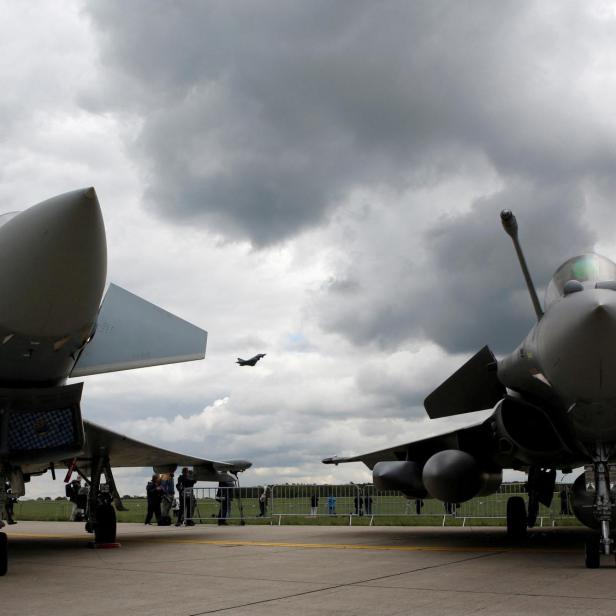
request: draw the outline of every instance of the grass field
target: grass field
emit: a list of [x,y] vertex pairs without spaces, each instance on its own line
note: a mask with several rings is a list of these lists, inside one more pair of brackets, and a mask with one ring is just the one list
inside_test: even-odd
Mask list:
[[[511,494],[499,493],[488,497],[475,498],[461,505],[454,515],[446,515],[443,503],[432,500],[425,500],[421,515],[416,515],[415,502],[398,495],[380,496],[374,499],[372,510],[374,517],[369,515],[354,516],[354,499],[352,495],[337,495],[336,500],[336,515],[328,515],[326,494],[319,498],[318,516],[310,517],[310,495],[282,498],[276,496],[270,501],[266,518],[260,518],[257,498],[242,498],[244,519],[250,524],[350,525],[419,525],[440,526],[444,523],[448,526],[475,525],[505,525],[506,500]],[[54,501],[20,500],[15,505],[14,511],[16,520],[33,521],[69,521],[72,505],[68,500]],[[128,511],[118,512],[117,517],[119,522],[143,523],[148,508],[145,497],[123,500]],[[543,518],[543,525],[580,525],[573,516],[559,516],[559,502],[557,494],[550,510],[542,506],[539,513]],[[213,498],[198,499],[195,515],[203,523],[216,523],[220,504]],[[233,501],[229,523],[239,523],[240,514],[238,498]]]

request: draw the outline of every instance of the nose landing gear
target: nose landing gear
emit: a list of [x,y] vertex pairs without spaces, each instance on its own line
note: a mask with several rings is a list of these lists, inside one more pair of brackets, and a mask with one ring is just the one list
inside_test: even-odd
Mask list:
[[601,554],[608,556],[614,553],[613,546],[614,542],[611,536],[612,511],[615,506],[611,491],[608,461],[613,448],[603,443],[597,443],[593,457],[592,469],[587,470],[587,487],[592,487],[593,482],[595,491],[593,509],[593,515],[599,526],[599,536],[590,537],[586,542],[585,563],[587,568],[599,568]]

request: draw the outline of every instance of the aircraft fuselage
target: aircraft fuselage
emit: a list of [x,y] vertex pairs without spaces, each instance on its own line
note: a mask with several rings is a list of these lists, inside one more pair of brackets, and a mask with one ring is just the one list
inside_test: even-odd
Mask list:
[[96,193],[93,188],[73,191],[50,199],[19,213],[0,218],[0,261],[8,266],[0,268],[0,296],[4,299],[0,304],[0,387],[51,386],[61,384],[70,373],[79,352],[93,334],[97,315],[105,285],[107,264],[105,229]]
[[616,442],[616,281],[581,281],[573,280],[565,284],[563,295],[548,305],[544,314],[519,347],[498,363],[498,377],[505,386],[533,400],[541,401],[553,410],[563,414],[576,439],[583,443]]

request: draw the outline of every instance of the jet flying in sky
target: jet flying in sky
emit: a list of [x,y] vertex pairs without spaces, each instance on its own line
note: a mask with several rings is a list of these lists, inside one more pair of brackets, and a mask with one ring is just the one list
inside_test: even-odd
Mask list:
[[261,360],[262,358],[266,356],[266,354],[258,354],[247,360],[238,357],[236,363],[240,366],[255,366],[257,362]]
[[[124,509],[113,477],[112,466],[133,467],[152,466],[156,473],[174,472],[178,465],[192,465],[195,480],[228,481],[252,464],[242,460],[219,462],[176,453],[142,443],[82,419],[80,403],[83,383],[67,383],[67,379],[99,373],[201,359],[205,356],[207,332],[111,283],[101,304],[106,283],[107,257],[105,227],[94,187],[61,194],[23,211],[0,215],[0,294],[4,301],[0,302],[0,512],[4,512],[7,495],[4,484],[9,483],[14,496],[22,496],[31,477],[61,468],[67,469],[66,482],[76,471],[90,486],[86,515],[86,530],[93,533],[96,543],[114,543],[116,539],[116,510]],[[7,536],[0,532],[0,576],[7,571]]]
[[455,504],[498,491],[504,468],[527,472],[528,508],[521,496],[510,497],[507,504],[507,532],[513,539],[523,538],[528,527],[534,527],[540,503],[549,506],[553,496],[557,469],[567,474],[575,468],[585,467],[572,485],[573,511],[581,522],[595,531],[586,542],[586,567],[598,568],[601,555],[615,555],[610,531],[616,523],[616,400],[616,263],[592,252],[573,257],[560,266],[547,286],[543,308],[538,298],[518,240],[517,223],[512,211],[501,212],[502,225],[513,241],[538,320],[520,346],[498,361],[487,345],[427,397],[423,403],[431,420],[489,409],[479,421],[475,414],[464,427],[436,436],[353,457],[331,457],[322,461],[329,464],[362,461],[373,471],[373,480],[377,489],[401,491],[411,498],[431,497]]

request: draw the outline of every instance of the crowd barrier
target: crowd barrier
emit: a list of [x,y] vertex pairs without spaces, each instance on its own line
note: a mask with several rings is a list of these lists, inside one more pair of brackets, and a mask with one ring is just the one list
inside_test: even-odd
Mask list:
[[[497,493],[483,497],[477,497],[464,503],[445,503],[432,499],[408,499],[397,491],[376,491],[373,485],[278,485],[263,487],[231,487],[195,488],[185,493],[185,511],[193,513],[186,516],[189,521],[224,523],[228,520],[265,520],[279,525],[291,518],[315,519],[325,517],[347,519],[349,526],[357,519],[368,519],[370,524],[378,523],[379,519],[409,523],[411,518],[437,518],[440,525],[446,525],[449,520],[455,519],[464,526],[476,520],[506,520],[507,499],[512,496],[521,496],[527,503],[527,496],[523,483],[515,484],[504,484]],[[537,520],[537,526],[554,525],[575,519],[571,510],[570,484],[557,484],[550,508],[540,505]]]
[[[401,493],[393,491],[376,491],[372,485],[282,485],[254,487],[196,487],[185,492],[184,508],[186,521],[198,523],[224,523],[228,521],[279,524],[297,521],[304,523],[324,518],[335,518],[335,523],[390,524],[413,524],[413,518],[417,518],[417,523],[446,525],[451,524],[464,525],[478,523],[500,523],[506,519],[507,499],[512,496],[520,496],[527,502],[524,483],[503,484],[497,493],[458,504],[441,502],[433,499],[407,499]],[[16,520],[69,520],[74,505],[66,500],[37,502],[20,499],[13,508]],[[557,484],[550,508],[540,505],[537,522],[538,526],[576,523],[570,507],[571,484]],[[129,512],[118,516],[121,521],[139,521],[144,518],[146,509],[145,499],[128,502]]]

